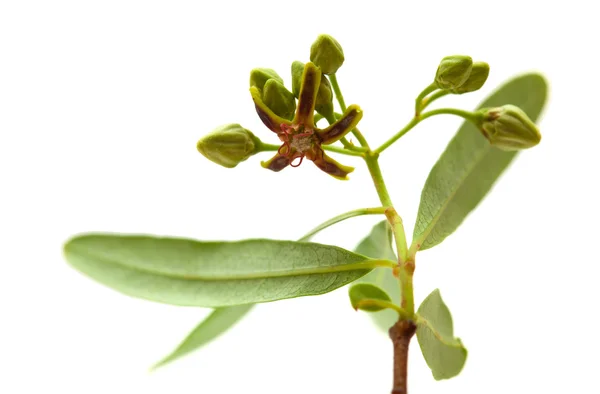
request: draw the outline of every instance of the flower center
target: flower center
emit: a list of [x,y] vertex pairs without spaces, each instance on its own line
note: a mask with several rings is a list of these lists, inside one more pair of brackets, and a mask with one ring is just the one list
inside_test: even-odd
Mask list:
[[312,133],[305,133],[303,134],[298,134],[293,136],[289,142],[291,147],[301,153],[304,153],[310,149],[313,145],[313,137]]
[[278,134],[280,138],[290,149],[290,154],[292,149],[303,156],[307,152],[314,147],[315,143],[317,142],[315,138],[314,130],[306,128],[302,125],[291,126],[283,124],[281,126],[282,132]]

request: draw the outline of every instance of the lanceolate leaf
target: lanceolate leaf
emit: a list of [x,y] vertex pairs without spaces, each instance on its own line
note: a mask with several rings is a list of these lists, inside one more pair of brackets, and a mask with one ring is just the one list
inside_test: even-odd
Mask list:
[[[458,227],[469,213],[474,209],[485,196],[498,178],[516,156],[516,152],[503,151],[491,146],[473,124],[465,122],[451,141],[442,155],[430,172],[422,192],[420,206],[413,236],[413,249],[422,250],[430,248],[440,243]],[[493,107],[508,104],[513,104],[523,109],[532,120],[536,121],[546,101],[547,85],[543,77],[538,74],[530,73],[518,77],[506,83],[482,103],[480,107]]]
[[221,308],[216,309],[199,324],[196,327],[174,351],[162,360],[156,364],[153,368],[157,368],[173,361],[203,346],[217,337],[230,328],[242,318],[254,305],[243,305]]
[[73,238],[64,247],[66,259],[77,269],[99,282],[131,296],[169,304],[210,307],[219,307],[272,301],[295,297],[327,293],[359,278],[378,266],[390,266],[392,262],[376,261],[337,247],[312,243],[260,239],[232,242],[204,242],[185,239],[131,235],[89,234]]
[[[387,221],[382,221],[373,227],[369,235],[359,243],[355,250],[358,253],[372,258],[398,261],[392,248],[392,234],[391,229]],[[372,283],[383,289],[390,297],[393,303],[400,304],[400,288],[398,280],[393,274],[392,270],[388,268],[382,267],[374,270],[360,279],[360,283]],[[390,309],[386,309],[378,312],[369,313],[378,327],[387,333],[390,327],[398,321],[398,313]]]
[[426,298],[418,309],[417,328],[416,334],[422,353],[436,380],[449,379],[459,374],[465,363],[467,355],[467,351],[458,338],[454,338],[452,317],[448,308],[442,300],[439,290],[436,289]]

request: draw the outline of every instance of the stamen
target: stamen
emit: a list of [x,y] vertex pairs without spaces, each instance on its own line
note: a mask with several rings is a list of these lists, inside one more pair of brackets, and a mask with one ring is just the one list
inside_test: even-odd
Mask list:
[[[304,154],[302,154],[302,155],[294,157],[290,163],[290,166],[295,168],[300,166],[303,160],[304,156]],[[294,164],[293,160],[298,159],[296,158],[300,158],[300,161],[296,164]]]
[[295,131],[293,127],[287,124],[283,123],[280,126],[281,130],[286,134],[291,135]]

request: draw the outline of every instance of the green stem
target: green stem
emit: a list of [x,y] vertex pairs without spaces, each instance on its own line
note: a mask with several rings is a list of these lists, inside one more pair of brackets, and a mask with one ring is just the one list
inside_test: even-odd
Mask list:
[[344,147],[344,148],[348,149],[352,149],[353,147],[353,145],[345,138],[347,137],[342,137],[340,140],[340,141]]
[[[329,75],[330,83],[333,88],[336,98],[341,108],[342,112],[345,112],[347,108],[341,91],[335,74]],[[351,131],[355,137],[359,142],[361,146],[368,148],[369,146],[366,140],[360,131],[356,128]]]
[[330,74],[332,75],[329,75],[330,82],[334,90],[335,95],[338,102],[343,113],[344,112],[345,112],[347,108],[337,80],[337,78],[335,74]]
[[407,261],[408,251],[405,232],[403,225],[403,222],[401,218],[393,207],[389,207],[385,213],[386,217],[391,225],[394,233],[399,235],[395,239],[396,247],[398,251],[399,262],[402,263]]
[[403,128],[374,151],[376,153],[381,153],[423,120],[436,115],[447,114],[459,116],[476,124],[480,121],[480,117],[477,113],[453,108],[441,108],[422,113],[415,117]]
[[[324,150],[346,155],[361,157],[365,156],[363,150],[356,150],[352,149],[352,150],[331,145],[325,145],[320,147],[324,149]],[[278,151],[281,145],[270,144],[261,142],[259,148],[259,152]]]
[[378,207],[376,208],[364,208],[351,211],[342,214],[334,217],[321,224],[313,229],[301,238],[298,240],[303,242],[308,240],[315,234],[332,225],[350,218],[358,216],[365,215],[384,214],[387,208],[383,207]]
[[366,140],[362,134],[359,130],[359,129],[355,127],[352,131],[353,134],[357,139],[361,145],[362,147],[369,148],[369,146]]
[[423,120],[432,116],[443,114],[455,115],[463,118],[477,125],[481,119],[481,115],[475,112],[457,109],[455,108],[441,108],[422,113],[420,116],[420,120]]
[[[400,136],[394,137],[379,149],[375,151],[370,150],[367,142],[359,131],[355,129],[352,131],[363,147],[368,149],[363,156],[372,178],[376,190],[389,222],[391,224],[398,253],[398,265],[395,270],[398,275],[402,293],[402,310],[405,312],[400,316],[402,320],[411,320],[414,316],[414,307],[413,284],[412,280],[414,269],[414,260],[408,261],[408,251],[405,232],[402,220],[395,210],[388,191],[378,162],[379,152],[384,149],[396,140]],[[335,74],[329,76],[331,84],[343,112],[347,109]],[[404,134],[413,127],[420,121],[420,117],[415,117],[399,134]],[[433,83],[421,93],[419,100],[419,105],[421,99],[437,88]]]
[[365,153],[361,151],[359,151],[352,149],[348,149],[335,146],[331,145],[322,145],[321,148],[327,151],[353,156],[364,157]]
[[400,282],[402,298],[402,302],[401,305],[409,316],[412,318],[414,317],[415,309],[414,302],[413,281],[413,277],[415,266],[414,260],[406,260],[402,265],[399,270],[398,275]]
[[267,143],[261,142],[259,146],[258,145],[257,153],[260,152],[278,151],[280,147],[280,145],[276,145]]
[[371,175],[372,179],[378,195],[383,206],[387,208],[392,207],[393,205],[388,193],[387,188],[384,181],[378,161],[378,153],[368,152],[364,159]]
[[415,117],[417,117],[421,111],[422,102],[425,97],[430,93],[437,89],[438,89],[436,83],[434,82],[425,88],[417,97],[415,101]]
[[402,298],[402,307],[406,312],[409,319],[413,317],[414,313],[413,277],[414,267],[414,261],[408,259],[408,252],[405,232],[401,218],[397,213],[394,208],[385,184],[378,161],[378,154],[373,152],[368,152],[364,159],[370,172],[374,184],[379,197],[383,206],[387,208],[385,213],[389,223],[391,224],[396,246],[398,252],[399,266],[397,270],[398,278],[400,283]]
[[408,124],[374,151],[377,153],[381,153],[395,142],[414,127],[422,120],[417,117],[414,117]]
[[385,214],[389,222],[392,226],[396,246],[398,253],[400,267],[397,271],[402,295],[402,305],[408,316],[412,317],[414,314],[413,275],[414,269],[414,260],[409,260],[408,255],[408,251],[405,233],[402,220],[393,207],[389,207]]
[[424,98],[422,101],[420,111],[422,111],[429,105],[438,99],[447,95],[451,93],[449,90],[441,90],[439,91],[434,93],[428,97]]

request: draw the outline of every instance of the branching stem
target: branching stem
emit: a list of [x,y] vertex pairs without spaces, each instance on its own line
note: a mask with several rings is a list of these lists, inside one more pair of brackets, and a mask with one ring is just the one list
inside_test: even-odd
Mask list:
[[[437,109],[422,113],[419,112],[437,98],[444,96],[444,92],[433,93],[428,100],[424,98],[438,88],[434,83],[423,90],[416,100],[415,107],[415,116],[410,122],[377,149],[371,150],[363,135],[356,128],[353,132],[364,150],[359,152],[338,148],[343,153],[363,156],[382,206],[378,208],[367,208],[349,212],[335,217],[315,228],[300,240],[307,240],[315,233],[333,224],[354,216],[378,213],[384,213],[392,229],[398,256],[398,262],[394,269],[394,273],[398,278],[401,291],[401,302],[399,306],[391,304],[383,307],[390,307],[399,313],[399,321],[388,331],[394,347],[394,380],[392,394],[407,394],[407,378],[408,350],[411,339],[416,331],[413,285],[413,276],[415,268],[415,254],[409,254],[402,218],[395,210],[384,180],[378,160],[381,153],[418,124],[422,120],[440,114],[449,114],[459,116],[477,124],[478,117],[476,113],[450,108]],[[334,92],[342,110],[345,111],[346,106],[335,74],[329,76]],[[371,301],[380,303],[383,301]]]
[[422,109],[422,106],[424,98],[429,94],[437,89],[437,86],[435,82],[425,88],[417,97],[415,101],[415,117],[418,117]]
[[447,90],[440,90],[423,99],[421,103],[420,111],[427,109],[425,108],[438,99],[447,95],[451,93],[451,91]]
[[477,124],[479,119],[476,113],[470,111],[466,111],[453,108],[441,108],[426,112],[414,117],[409,123],[373,152],[380,153],[386,149],[407,133],[423,120],[436,115],[447,114],[458,116]]

